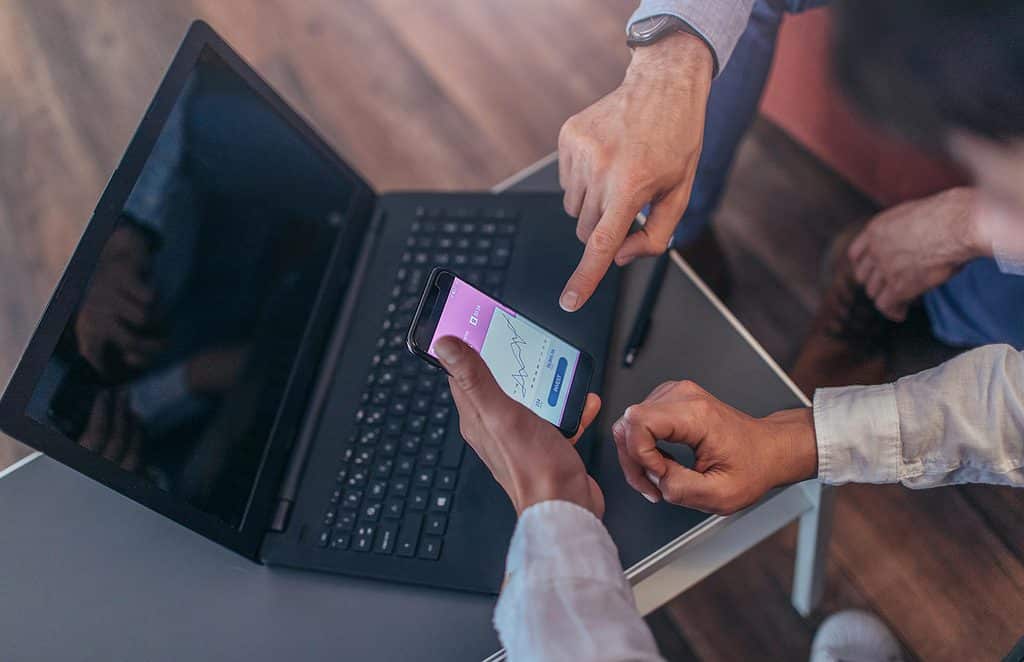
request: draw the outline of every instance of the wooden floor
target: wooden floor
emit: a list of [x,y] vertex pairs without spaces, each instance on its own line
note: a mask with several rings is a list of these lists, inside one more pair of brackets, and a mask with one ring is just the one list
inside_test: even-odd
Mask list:
[[[481,0],[442,3],[419,0],[160,1],[5,0],[0,6],[0,376],[5,382],[104,185],[190,19],[205,17],[378,188],[486,188],[552,150],[563,119],[614,87],[628,58],[622,31],[633,0]],[[649,618],[667,657],[674,660],[802,659],[821,616],[852,605],[875,611],[893,627],[913,658],[932,660],[998,660],[1024,630],[1024,501],[1016,492],[986,487],[953,488],[915,493],[896,487],[857,486],[840,489],[825,604],[820,614],[805,622],[788,605],[795,531],[779,533]],[[816,303],[818,264],[829,239],[844,225],[869,213],[873,207],[768,123],[759,123],[744,145],[717,226],[737,284],[729,304],[783,366],[791,361]],[[25,452],[13,442],[0,438],[0,468]]]

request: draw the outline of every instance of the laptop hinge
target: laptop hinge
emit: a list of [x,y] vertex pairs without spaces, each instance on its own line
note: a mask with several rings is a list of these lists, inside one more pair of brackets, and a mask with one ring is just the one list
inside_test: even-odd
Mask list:
[[358,294],[362,289],[384,221],[384,213],[379,203],[374,210],[364,244],[350,282],[347,295],[325,353],[321,372],[317,379],[301,431],[292,452],[282,481],[269,531],[280,532],[286,531],[297,494],[306,460],[312,448],[321,410],[333,380],[335,366],[348,335],[357,303]]

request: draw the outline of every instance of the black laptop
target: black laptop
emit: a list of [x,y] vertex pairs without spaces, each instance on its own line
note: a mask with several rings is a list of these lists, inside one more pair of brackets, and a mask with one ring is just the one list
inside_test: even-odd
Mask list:
[[583,310],[570,316],[558,310],[556,298],[582,249],[554,194],[424,193],[378,194],[206,25],[193,24],[102,197],[0,403],[0,425],[8,434],[220,544],[260,562],[435,586],[496,593],[515,516],[509,502],[461,436],[445,375],[408,353],[403,342],[425,279],[434,266],[446,266],[592,354],[599,369],[607,353],[618,273],[613,271]]

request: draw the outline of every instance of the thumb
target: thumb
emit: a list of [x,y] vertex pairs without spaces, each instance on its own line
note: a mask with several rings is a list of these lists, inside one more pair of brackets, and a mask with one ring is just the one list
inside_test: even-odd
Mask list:
[[713,498],[715,490],[715,476],[702,473],[673,462],[667,462],[667,468],[664,475],[659,478],[656,484],[665,500],[673,504],[706,511],[718,509]]
[[615,257],[616,263],[622,266],[641,256],[662,254],[668,248],[670,240],[686,208],[690,193],[689,187],[680,186],[652,205],[650,212],[644,225],[639,230],[628,235]]
[[437,357],[450,376],[452,385],[459,390],[476,409],[485,409],[493,405],[496,401],[507,397],[496,382],[490,370],[478,352],[464,342],[453,336],[446,336],[436,342],[433,349]]

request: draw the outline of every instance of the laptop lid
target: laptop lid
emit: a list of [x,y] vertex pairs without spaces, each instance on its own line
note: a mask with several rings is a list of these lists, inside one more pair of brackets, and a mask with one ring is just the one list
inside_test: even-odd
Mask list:
[[190,28],[122,160],[106,188],[0,404],[0,426],[11,435],[121,493],[238,552],[255,557],[266,528],[281,473],[301,423],[322,350],[361,247],[375,197],[371,189],[206,25],[198,21]]

